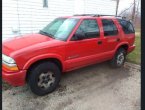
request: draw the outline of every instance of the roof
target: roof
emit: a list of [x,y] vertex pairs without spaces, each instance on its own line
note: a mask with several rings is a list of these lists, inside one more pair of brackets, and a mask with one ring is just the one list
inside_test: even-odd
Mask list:
[[108,19],[109,18],[113,19],[120,18],[118,19],[122,19],[124,18],[120,16],[110,15],[104,15],[90,14],[81,14],[79,15],[67,16],[63,16],[63,18],[79,18],[77,19],[86,18],[103,18]]

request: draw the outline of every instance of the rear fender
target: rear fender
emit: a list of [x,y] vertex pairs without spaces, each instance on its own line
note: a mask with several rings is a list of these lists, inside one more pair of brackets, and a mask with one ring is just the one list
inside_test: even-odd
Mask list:
[[127,42],[123,42],[119,44],[118,44],[115,49],[114,54],[115,54],[120,47],[124,45],[128,45],[129,48],[129,43]]

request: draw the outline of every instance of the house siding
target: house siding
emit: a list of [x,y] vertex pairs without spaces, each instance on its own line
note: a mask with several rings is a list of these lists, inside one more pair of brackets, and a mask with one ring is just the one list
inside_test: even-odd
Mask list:
[[[43,8],[43,0],[3,0],[2,5],[2,40],[13,37],[22,35],[24,34],[35,33],[37,32],[45,26],[51,21],[55,18],[61,16],[71,15],[79,13],[88,13],[111,14],[115,14],[115,8],[116,2],[109,0],[64,0],[48,0],[48,7]],[[111,5],[107,5],[110,3],[111,3]],[[103,5],[106,4],[105,6]]]

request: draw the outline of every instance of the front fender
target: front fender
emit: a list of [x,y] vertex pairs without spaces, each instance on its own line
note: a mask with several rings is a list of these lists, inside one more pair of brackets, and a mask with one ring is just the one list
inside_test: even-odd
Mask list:
[[48,58],[54,58],[60,61],[62,65],[62,69],[64,70],[64,65],[63,61],[64,63],[63,59],[64,60],[60,55],[54,54],[42,54],[44,55],[39,55],[32,58],[27,61],[23,67],[24,70],[27,70],[31,65],[37,61]]

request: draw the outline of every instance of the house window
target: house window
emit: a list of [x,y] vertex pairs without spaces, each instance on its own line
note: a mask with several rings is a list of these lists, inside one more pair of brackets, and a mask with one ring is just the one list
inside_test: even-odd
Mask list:
[[43,0],[43,7],[48,7],[48,0]]

